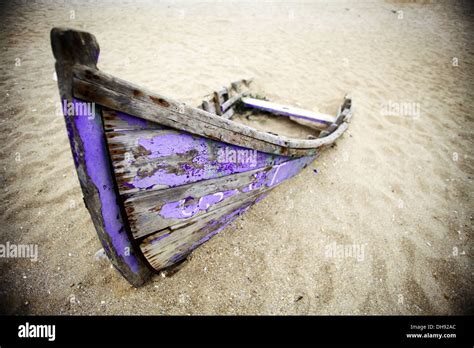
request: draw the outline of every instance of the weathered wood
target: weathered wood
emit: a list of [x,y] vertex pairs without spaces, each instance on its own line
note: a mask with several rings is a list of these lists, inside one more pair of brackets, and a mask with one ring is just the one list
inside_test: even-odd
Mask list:
[[350,118],[352,115],[352,108],[351,104],[352,104],[351,98],[346,95],[342,104],[339,108],[337,114],[335,122],[330,125],[323,131],[319,134],[319,138],[323,138],[326,137],[338,129],[339,125],[343,124],[341,123],[349,122]]
[[125,113],[169,126],[185,130],[191,133],[211,138],[216,138],[235,145],[252,148],[264,152],[294,156],[312,155],[318,147],[332,143],[348,127],[341,127],[341,132],[333,132],[338,136],[314,140],[296,139],[273,135],[223,118],[200,109],[191,107],[148,91],[137,86],[99,71],[85,67],[75,67],[74,72],[75,77],[73,83],[75,95]]
[[[205,224],[213,219],[215,215],[224,210],[229,210],[229,207],[233,208],[241,206],[244,202],[249,202],[257,197],[260,194],[256,192],[251,193],[246,195],[240,199],[234,199],[230,201],[226,202],[217,206],[213,206],[212,209],[205,211],[198,215],[193,216],[189,218],[175,221],[173,221],[173,224],[168,224],[172,221],[168,221],[157,218],[157,216],[150,216],[150,220],[156,221],[159,225],[166,226],[160,229],[154,229],[145,234],[141,230],[139,235],[137,235],[137,239],[140,239],[142,237],[147,237],[151,235],[162,234],[163,231],[168,234],[181,229],[185,228],[192,225],[196,227],[200,224]],[[194,224],[198,222],[198,225]],[[269,189],[265,190],[268,191]],[[261,194],[264,192],[259,193]]]
[[226,87],[222,87],[221,89],[217,91],[217,94],[219,98],[219,102],[222,104],[223,103],[227,100],[229,99],[229,93],[227,88]]
[[323,123],[311,121],[306,120],[301,118],[297,118],[290,116],[289,119],[294,122],[307,127],[321,131],[327,129],[328,125],[327,123]]
[[224,104],[229,98],[229,93],[226,87],[223,88],[217,91],[213,92],[212,96],[207,103],[206,107],[206,111],[214,113],[218,115],[222,115],[224,111],[222,108],[222,104]]
[[[110,132],[106,133],[108,146],[119,188],[120,194],[128,194],[141,191],[147,192],[213,178],[264,167],[280,163],[289,158],[255,151],[251,149],[242,148],[205,138],[191,135],[174,129],[164,128],[162,129]],[[224,159],[235,156],[235,163],[229,163]]]
[[[75,96],[82,99],[95,102],[113,109],[176,129],[180,129],[190,133],[244,147],[252,148],[261,151],[276,154],[285,154],[288,149],[281,146],[262,141],[257,141],[253,138],[235,131],[228,130],[205,122],[197,122],[196,119],[200,116],[190,116],[173,112],[142,101],[137,99],[127,97],[112,90],[80,80],[74,79],[75,92]],[[300,156],[315,153],[315,149],[293,149],[290,154]]]
[[332,116],[324,114],[314,112],[302,109],[280,104],[275,103],[263,100],[245,97],[241,99],[245,106],[262,110],[276,114],[284,116],[290,116],[296,118],[300,118],[304,120],[321,123],[334,123],[336,119]]
[[233,117],[234,113],[235,113],[233,108],[229,108],[222,116],[224,118],[229,119]]
[[[256,197],[252,196],[242,201],[233,203],[220,208],[208,214],[200,219],[192,220],[190,224],[185,225],[180,228],[175,230],[167,229],[160,231],[148,237],[142,241],[141,246],[144,254],[152,265],[157,269],[164,268],[185,257],[195,248],[221,230],[240,213],[265,195],[261,194]],[[308,157],[303,159],[295,160],[286,162],[282,165],[287,167],[282,171],[289,177],[297,173],[301,169],[294,165],[290,162],[310,160]],[[280,177],[278,183],[286,179],[282,177]],[[272,177],[271,182],[275,183],[275,177]],[[301,162],[300,165],[306,165]],[[281,169],[275,171],[278,173]]]
[[[136,286],[142,285],[151,275],[150,269],[140,251],[136,249],[127,232],[126,219],[117,203],[117,197],[112,172],[106,151],[102,120],[98,105],[91,114],[71,114],[65,109],[65,120],[73,156],[85,203],[105,251],[115,268],[131,283]],[[99,52],[99,47],[94,36],[85,32],[58,28],[54,28],[51,32],[51,42],[56,64],[56,70],[62,105],[74,104],[81,102],[74,99],[72,88],[73,69],[76,64],[81,64],[95,70]]]
[[[328,128],[332,133],[320,139],[293,139],[257,130],[230,120],[234,103],[242,98],[250,82],[245,80],[233,83],[232,88],[219,90],[203,102],[202,109],[194,108],[98,71],[96,65],[99,49],[92,35],[71,30],[54,29],[51,34],[62,101],[97,103],[95,111],[87,117],[65,115],[73,155],[86,204],[105,250],[118,270],[134,285],[140,285],[149,278],[151,269],[159,270],[177,263],[198,246],[223,229],[226,225],[277,185],[296,174],[313,159],[318,148],[331,143],[346,130],[351,111],[351,98],[346,98],[337,116]],[[250,162],[236,159],[221,159],[222,150],[255,152],[255,160]],[[212,113],[213,108],[221,117]]]
[[341,124],[343,122],[350,122],[353,113],[352,106],[352,99],[349,95],[345,95],[343,103],[340,108],[340,112],[338,114],[336,122],[337,124]]
[[215,111],[217,115],[222,115],[222,110],[221,103],[223,102],[223,98],[222,98],[220,93],[216,91],[215,93],[214,91],[214,97]]
[[237,94],[228,99],[228,100],[221,105],[221,109],[224,114],[229,108],[230,108],[239,100],[244,96],[248,94],[248,93],[243,92],[238,94]]
[[214,92],[210,95],[204,97],[202,104],[202,109],[206,111],[211,113],[220,115],[225,118],[229,119],[233,116],[234,112],[233,110],[230,110],[235,103],[242,97],[248,95],[248,87],[250,83],[246,80],[240,80],[232,83],[230,88],[225,88],[225,87],[220,90]]
[[251,205],[260,198],[258,197],[254,198],[252,197],[249,201],[237,203],[215,212],[204,219],[200,219],[189,225],[175,231],[163,231],[147,238],[140,244],[141,249],[146,258],[155,269],[159,270],[167,267],[185,258],[197,247],[221,231],[224,227],[235,219]]
[[324,130],[319,134],[318,138],[322,138],[326,137],[331,133],[325,130]]
[[216,111],[215,105],[214,102],[212,98],[207,99],[209,100],[203,100],[202,106],[204,110],[210,113],[215,113]]
[[141,130],[162,129],[165,127],[159,124],[135,117],[119,112],[114,111],[109,109],[102,109],[102,115],[104,126],[105,132],[111,131],[113,132],[129,130]]
[[[149,193],[134,195],[126,200],[125,204],[134,237],[138,238],[157,231],[191,219],[195,219],[206,213],[235,202],[242,201],[251,196],[260,194],[272,188],[293,175],[314,159],[305,157],[276,165],[258,169],[247,172],[234,174],[214,179],[206,180],[173,188],[157,191],[152,194]],[[290,165],[293,169],[289,170]]]

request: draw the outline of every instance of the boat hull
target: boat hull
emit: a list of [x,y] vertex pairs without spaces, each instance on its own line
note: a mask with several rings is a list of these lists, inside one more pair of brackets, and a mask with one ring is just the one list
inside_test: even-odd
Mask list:
[[[214,104],[206,101],[201,109],[192,107],[106,74],[97,69],[99,47],[94,36],[88,33],[69,29],[54,28],[50,33],[61,100],[73,158],[85,203],[105,251],[116,269],[134,286],[141,286],[156,272],[172,267],[184,259],[196,248],[221,231],[230,223],[284,181],[292,177],[313,161],[320,148],[334,142],[348,127],[346,123],[351,113],[351,100],[347,98],[330,125],[315,139],[290,138],[252,128],[230,120],[234,112],[233,105],[245,94],[237,91],[243,84],[236,83],[222,94],[214,92]],[[317,119],[322,116],[312,115]]]
[[169,267],[183,259],[198,246],[208,240],[279,184],[293,176],[313,160],[315,156],[308,156],[295,159],[290,157],[265,153],[190,134],[186,132],[157,124],[126,114],[107,109],[102,109],[105,127],[105,137],[115,178],[120,204],[124,206],[131,234],[148,262],[157,271]]

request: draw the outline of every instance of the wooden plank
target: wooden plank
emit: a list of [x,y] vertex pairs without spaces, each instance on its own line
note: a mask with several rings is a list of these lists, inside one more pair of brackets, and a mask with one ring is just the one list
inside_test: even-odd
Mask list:
[[350,97],[346,95],[342,104],[339,108],[337,114],[336,119],[337,120],[319,134],[319,138],[323,138],[326,137],[332,133],[336,131],[341,124],[349,121],[352,115],[352,101]]
[[222,111],[221,104],[223,101],[223,97],[222,99],[220,93],[216,91],[215,93],[214,91],[214,97],[215,111],[217,115],[222,115]]
[[229,99],[229,92],[227,88],[225,87],[222,88],[222,89],[218,91],[218,92],[220,99],[220,103],[222,104]]
[[225,227],[253,204],[260,197],[256,197],[247,202],[240,202],[221,210],[215,212],[205,219],[199,220],[190,225],[172,232],[164,231],[151,236],[147,238],[140,244],[140,248],[150,264],[157,270],[165,268],[185,258],[197,247],[225,228]]
[[174,129],[164,128],[165,129],[110,132],[106,133],[109,150],[120,193],[129,194],[136,192],[147,192],[223,176],[269,166],[280,163],[289,159],[289,157],[273,155],[245,148],[238,147],[202,137],[196,136]]
[[233,117],[235,113],[233,108],[229,108],[222,116],[224,118],[229,119]]
[[158,123],[152,122],[136,117],[131,116],[120,112],[116,112],[105,108],[102,112],[102,116],[104,125],[105,132],[114,131],[134,130],[157,129],[163,129],[164,127]]
[[321,123],[333,123],[337,120],[335,117],[328,115],[314,112],[281,104],[279,104],[263,100],[245,97],[241,100],[246,106],[284,116],[290,116],[296,118],[300,118],[304,120],[309,121]]
[[[135,249],[134,245],[128,236],[125,216],[121,208],[117,203],[118,197],[112,175],[112,171],[106,150],[104,133],[100,108],[94,105],[93,115],[71,115],[65,109],[65,120],[73,156],[86,207],[90,214],[96,230],[105,251],[115,268],[134,286],[141,286],[151,275],[150,269],[140,250]],[[56,62],[55,66],[62,105],[81,103],[73,97],[72,79],[74,66],[79,63],[91,69],[96,69],[96,65],[99,54],[99,47],[94,36],[85,32],[59,28],[54,28],[51,32],[51,43]]]
[[[89,83],[82,80],[74,79],[75,92],[75,96],[84,100],[88,100],[121,112],[132,115],[173,128],[185,131],[194,134],[203,136],[211,139],[222,140],[230,144],[246,147],[269,153],[278,154],[284,154],[288,150],[281,146],[261,141],[257,141],[253,138],[237,132],[225,129],[219,127],[205,122],[197,121],[198,115],[191,116],[177,113],[160,108],[152,104],[144,102],[138,99],[129,98],[121,94],[98,85]],[[315,153],[315,149],[296,149],[290,151],[293,156],[300,156]],[[213,115],[217,118],[221,118],[220,117]]]
[[230,108],[240,99],[244,96],[248,94],[247,92],[243,92],[235,95],[230,98],[225,102],[221,105],[222,112],[224,113]]
[[[248,87],[249,83],[245,80],[240,80],[232,83],[230,88],[223,88],[219,90],[212,93],[212,97],[206,96],[202,103],[203,109],[209,112],[217,114],[223,116],[226,112],[230,108],[243,96],[248,95]],[[233,113],[228,113],[225,118],[230,118]],[[216,109],[220,109],[221,111],[219,114]]]
[[[145,256],[150,263],[158,270],[165,268],[184,258],[198,246],[216,234],[220,231],[237,216],[265,195],[265,193],[252,196],[247,198],[242,201],[235,202],[210,212],[200,219],[188,220],[189,224],[186,224],[174,230],[168,228],[153,234],[144,239],[140,245]],[[283,163],[280,168],[273,168],[276,174],[267,178],[272,185],[276,185],[299,172],[310,160],[310,158],[303,158]]]
[[204,110],[210,113],[216,113],[214,112],[216,111],[215,104],[212,98],[209,98],[209,100],[203,100],[202,106]]
[[249,172],[239,173],[227,176],[154,192],[155,194],[135,195],[126,200],[125,204],[134,238],[138,238],[176,224],[197,219],[216,209],[239,201],[243,201],[249,197],[260,194],[274,187],[297,173],[313,159],[307,157],[293,160],[271,167],[257,169]]
[[76,66],[74,70],[74,77],[73,86],[75,95],[125,113],[159,123],[188,131],[195,134],[225,141],[231,144],[248,147],[261,151],[292,156],[314,155],[316,148],[333,142],[337,136],[341,135],[347,127],[341,128],[341,132],[334,132],[335,137],[327,137],[323,139],[305,140],[273,135],[209,113],[203,110],[185,105],[147,90],[94,69]]

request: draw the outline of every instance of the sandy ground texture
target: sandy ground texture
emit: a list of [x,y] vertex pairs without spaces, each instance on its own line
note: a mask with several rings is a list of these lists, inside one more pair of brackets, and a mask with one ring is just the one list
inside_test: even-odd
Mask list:
[[[1,313],[52,314],[446,314],[473,313],[473,164],[474,56],[472,41],[474,17],[468,2],[412,3],[379,2],[283,3],[253,2],[152,3],[136,2],[77,4],[34,1],[27,5],[11,2],[1,8],[0,182],[1,198],[0,243],[37,244],[39,260],[0,258]],[[278,188],[208,243],[197,250],[182,270],[170,277],[157,276],[142,288],[134,289],[104,260],[95,260],[94,255],[101,247],[81,194],[62,117],[57,114],[58,95],[48,31],[56,25],[92,31],[101,46],[99,69],[193,105],[205,94],[229,82],[251,76],[270,99],[332,114],[346,91],[352,92],[356,114],[348,132],[310,167]],[[329,253],[344,247],[345,252]]]

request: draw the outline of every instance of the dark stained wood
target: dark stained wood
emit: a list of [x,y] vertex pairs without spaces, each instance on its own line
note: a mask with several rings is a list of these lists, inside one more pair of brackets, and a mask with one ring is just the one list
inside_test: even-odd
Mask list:
[[[131,228],[135,238],[139,238],[156,231],[162,229],[175,225],[184,221],[198,219],[204,214],[229,204],[244,200],[249,197],[261,194],[270,188],[264,185],[246,192],[242,189],[256,182],[259,173],[267,172],[273,167],[265,167],[249,171],[202,181],[176,187],[145,193],[139,193],[131,196],[125,201],[125,205],[131,213],[128,215],[131,222]],[[188,219],[167,218],[160,215],[160,210],[164,204],[179,201],[186,198],[192,197],[196,203],[201,197],[220,192],[226,192],[232,190],[240,190],[236,194],[220,202],[213,205],[205,210],[201,210],[194,214]]]
[[215,106],[215,111],[217,115],[222,115],[222,110],[221,103],[223,102],[223,98],[221,96],[219,92],[214,92],[214,99],[213,99]]

